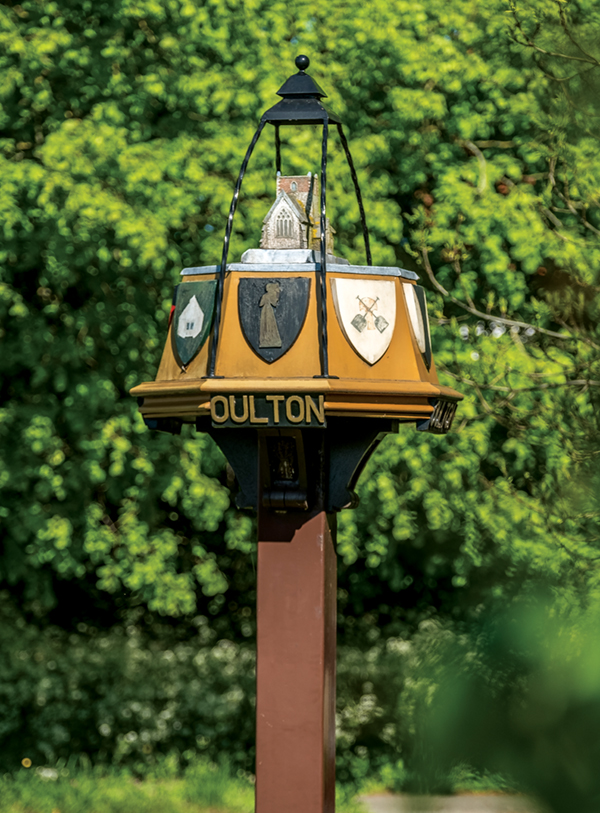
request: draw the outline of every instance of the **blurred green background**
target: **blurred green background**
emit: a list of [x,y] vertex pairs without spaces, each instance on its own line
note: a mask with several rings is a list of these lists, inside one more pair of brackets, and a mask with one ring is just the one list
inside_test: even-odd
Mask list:
[[[599,596],[600,310],[599,7],[591,0],[383,0],[293,4],[272,0],[27,0],[0,6],[0,772],[18,772],[23,759],[67,771],[88,763],[145,774],[168,758],[179,771],[205,757],[247,775],[253,772],[255,537],[253,519],[233,508],[223,456],[210,440],[189,428],[177,437],[148,433],[127,390],[156,374],[175,283],[183,266],[218,263],[229,202],[243,155],[262,111],[272,105],[299,52],[311,56],[310,72],[328,93],[327,105],[344,120],[364,196],[375,262],[415,269],[428,293],[434,352],[441,380],[467,394],[447,437],[424,436],[408,426],[382,444],[360,479],[360,508],[339,515],[338,779],[351,786],[375,780],[393,788],[449,788],[458,764],[508,776],[551,800],[543,782],[564,755],[564,780],[592,810],[596,786],[567,745],[550,755],[536,745],[539,725],[495,733],[506,755],[529,742],[531,761],[503,759],[453,732],[476,732],[475,720],[512,719],[502,703],[527,708],[535,675],[546,675],[548,701],[535,711],[541,726],[568,726],[577,713],[576,740],[597,751],[600,667],[584,658],[599,646],[593,621]],[[229,257],[258,245],[261,223],[275,192],[274,148],[270,131],[259,143],[245,181]],[[358,212],[344,156],[334,138],[328,177],[328,213],[337,231],[336,254],[363,263]],[[320,133],[283,130],[283,172],[319,171]],[[572,680],[553,673],[554,662],[568,662]],[[594,713],[580,713],[581,684]],[[499,632],[531,629],[529,639]]]

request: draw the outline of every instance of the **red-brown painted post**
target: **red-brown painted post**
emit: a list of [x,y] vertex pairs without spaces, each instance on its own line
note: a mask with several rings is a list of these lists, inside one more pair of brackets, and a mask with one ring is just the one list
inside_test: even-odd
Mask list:
[[336,559],[329,519],[323,510],[308,516],[302,513],[277,514],[270,510],[261,510],[259,517],[257,614],[258,618],[257,651],[256,809],[256,813],[335,813],[335,669],[336,647]]

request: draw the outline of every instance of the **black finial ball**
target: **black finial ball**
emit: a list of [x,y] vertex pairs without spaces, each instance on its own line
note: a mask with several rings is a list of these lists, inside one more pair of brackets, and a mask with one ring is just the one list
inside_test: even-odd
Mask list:
[[296,57],[295,62],[296,67],[301,71],[305,71],[309,66],[310,62],[309,58],[305,55],[300,55]]

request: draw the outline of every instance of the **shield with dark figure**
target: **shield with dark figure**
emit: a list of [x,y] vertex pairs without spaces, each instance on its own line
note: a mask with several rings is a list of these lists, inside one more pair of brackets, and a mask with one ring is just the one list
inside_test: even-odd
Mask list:
[[187,365],[197,354],[205,342],[211,329],[217,284],[216,280],[182,282],[177,288],[173,321],[173,335],[176,352],[182,364]]
[[310,286],[310,279],[305,277],[289,278],[261,278],[249,277],[240,279],[238,291],[238,304],[241,327],[246,340],[255,353],[268,363],[275,361],[285,354],[295,342],[305,321],[308,305]]

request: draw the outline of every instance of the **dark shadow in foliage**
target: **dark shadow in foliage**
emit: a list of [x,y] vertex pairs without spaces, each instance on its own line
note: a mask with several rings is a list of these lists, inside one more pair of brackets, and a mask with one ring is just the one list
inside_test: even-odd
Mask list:
[[558,619],[550,603],[540,603],[489,619],[460,644],[455,640],[431,674],[438,686],[433,703],[422,712],[414,760],[420,791],[440,790],[440,781],[458,762],[469,762],[475,769],[496,771],[511,778],[515,786],[535,796],[555,813],[594,813],[600,806],[600,628],[597,617]]

